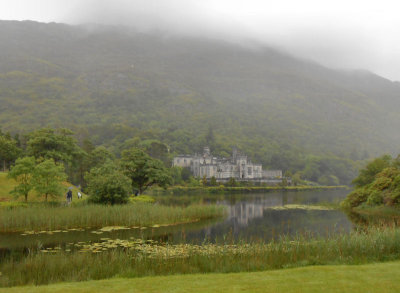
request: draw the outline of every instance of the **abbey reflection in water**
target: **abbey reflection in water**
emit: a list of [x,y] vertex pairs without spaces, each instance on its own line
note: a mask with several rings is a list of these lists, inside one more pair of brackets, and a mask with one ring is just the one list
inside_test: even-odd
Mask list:
[[334,202],[342,200],[348,192],[344,190],[330,190],[332,191],[277,192],[262,194],[250,194],[242,195],[238,198],[233,198],[228,196],[216,203],[227,206],[228,212],[227,218],[223,221],[209,226],[198,232],[188,233],[187,237],[191,239],[208,239],[212,240],[217,238],[221,239],[222,236],[232,234],[237,239],[242,239],[257,238],[266,240],[285,235],[290,235],[294,236],[298,234],[306,231],[320,235],[324,235],[341,231],[346,233],[352,230],[353,225],[346,215],[342,211],[336,210],[280,209],[275,208],[287,205],[304,205],[317,204],[323,202]]

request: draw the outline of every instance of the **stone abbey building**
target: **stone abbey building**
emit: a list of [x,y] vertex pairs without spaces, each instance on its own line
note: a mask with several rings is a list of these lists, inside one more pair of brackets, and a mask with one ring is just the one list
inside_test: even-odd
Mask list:
[[246,155],[242,154],[234,147],[231,158],[222,158],[214,157],[210,152],[209,147],[204,147],[203,154],[187,155],[181,155],[174,158],[173,162],[173,166],[185,167],[189,168],[195,177],[205,177],[208,179],[215,177],[217,181],[221,182],[228,181],[231,177],[238,181],[247,181],[277,183],[281,182],[282,178],[282,170],[263,170],[261,164],[255,164],[249,161]]

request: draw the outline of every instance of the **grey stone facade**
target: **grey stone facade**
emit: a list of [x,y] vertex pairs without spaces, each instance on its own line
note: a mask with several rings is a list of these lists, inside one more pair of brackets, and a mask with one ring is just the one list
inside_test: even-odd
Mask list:
[[174,158],[173,162],[173,166],[185,167],[189,168],[195,177],[205,177],[208,179],[215,177],[219,181],[226,181],[230,178],[234,178],[237,180],[252,180],[257,181],[266,178],[274,178],[278,179],[282,178],[282,170],[268,170],[262,171],[262,164],[255,164],[249,161],[246,155],[239,153],[235,147],[233,150],[231,158],[221,158],[215,157],[210,153],[210,149],[205,146],[202,155],[197,154],[193,155],[181,155]]

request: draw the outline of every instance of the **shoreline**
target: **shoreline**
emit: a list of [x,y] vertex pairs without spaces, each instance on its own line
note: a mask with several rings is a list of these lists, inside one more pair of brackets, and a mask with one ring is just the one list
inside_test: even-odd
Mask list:
[[338,190],[345,189],[350,190],[351,188],[342,184],[341,186],[276,186],[255,186],[247,187],[249,186],[237,187],[216,186],[208,187],[194,187],[178,186],[170,187],[166,189],[154,189],[148,192],[148,195],[162,195],[166,194],[171,195],[192,194],[196,194],[203,193],[212,194],[235,193],[265,193],[272,192],[291,191],[295,192],[302,191],[313,191],[334,190]]

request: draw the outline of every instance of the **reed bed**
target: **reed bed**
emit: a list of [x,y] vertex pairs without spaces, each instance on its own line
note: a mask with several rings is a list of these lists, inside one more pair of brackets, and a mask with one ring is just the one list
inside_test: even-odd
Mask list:
[[0,232],[35,231],[39,231],[44,230],[49,231],[61,229],[82,228],[97,228],[107,226],[149,226],[157,224],[173,224],[197,221],[222,216],[225,211],[224,207],[212,205],[191,205],[187,207],[175,207],[158,205],[154,205],[143,203],[135,203],[137,204],[112,206],[94,205],[89,205],[65,207],[35,206],[23,208],[6,209],[2,209],[0,213]]
[[206,243],[200,246],[185,244],[172,245],[133,240],[132,243],[122,241],[118,244],[113,243],[111,249],[91,249],[86,246],[84,251],[80,250],[68,252],[62,251],[52,253],[36,252],[22,258],[11,257],[3,261],[0,265],[0,286],[11,286],[31,284],[39,285],[57,282],[93,280],[115,277],[138,277],[145,276],[218,272],[222,273],[266,270],[311,265],[340,264],[357,264],[400,259],[400,229],[394,228],[379,229],[373,228],[364,231],[355,232],[348,235],[333,235],[325,239],[317,238],[305,234],[291,239],[284,237],[279,240],[268,243],[259,242],[247,243],[222,243],[216,244]]

